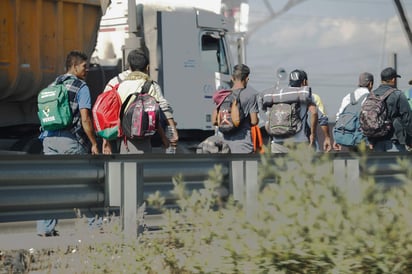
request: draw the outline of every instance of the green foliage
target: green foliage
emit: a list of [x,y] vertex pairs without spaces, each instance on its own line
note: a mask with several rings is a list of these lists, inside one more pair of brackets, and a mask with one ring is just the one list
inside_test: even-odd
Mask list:
[[[179,210],[164,210],[165,224],[160,231],[152,232],[146,231],[135,241],[126,241],[117,230],[107,242],[77,247],[82,258],[75,264],[82,271],[70,273],[261,273],[412,273],[412,195],[410,163],[408,159],[399,160],[398,165],[408,171],[408,180],[402,185],[391,188],[377,187],[371,179],[366,177],[357,182],[347,185],[339,185],[333,173],[333,162],[328,154],[317,154],[305,147],[300,147],[286,156],[262,155],[259,171],[260,191],[256,202],[257,212],[251,216],[245,213],[248,205],[232,199],[222,201],[216,190],[223,183],[222,166],[216,166],[211,172],[204,189],[189,193],[184,186],[184,178],[177,176],[174,180],[174,193],[178,198]],[[165,202],[157,193],[149,198],[150,203],[159,207]],[[68,261],[62,268],[73,270]],[[356,199],[350,197],[356,193]]]
[[[223,204],[213,191],[222,181],[221,173],[218,166],[212,171],[204,192],[195,192],[189,195],[184,190],[182,177],[176,180],[176,192],[181,199],[179,203],[181,210],[178,214],[170,211],[166,212],[169,222],[160,233],[164,238],[156,237],[152,239],[151,246],[157,246],[157,250],[166,256],[163,260],[162,269],[156,269],[156,274],[165,271],[171,273],[410,273],[412,269],[412,242],[411,238],[412,206],[411,198],[412,190],[409,180],[402,185],[391,188],[378,188],[370,178],[362,178],[351,190],[349,186],[339,186],[333,174],[331,160],[327,154],[320,155],[305,147],[300,147],[286,156],[278,157],[269,154],[263,155],[259,169],[260,192],[257,204],[258,210],[254,216],[246,216],[245,206],[230,200]],[[405,160],[399,161],[399,167],[408,170],[411,161]],[[407,174],[410,181],[412,174]],[[355,194],[357,198],[350,197]]]

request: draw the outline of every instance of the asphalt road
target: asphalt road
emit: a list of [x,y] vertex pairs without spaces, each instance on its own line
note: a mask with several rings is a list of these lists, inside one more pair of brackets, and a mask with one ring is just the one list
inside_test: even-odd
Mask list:
[[[106,239],[109,233],[104,233],[104,226],[102,231],[89,229],[85,223],[79,223],[79,219],[65,219],[60,220],[55,230],[58,230],[60,235],[55,237],[41,237],[36,234],[36,221],[17,222],[7,223],[0,223],[0,251],[25,249],[24,250],[51,248],[65,248],[68,246],[78,245],[79,241],[83,243],[88,242],[97,242],[101,240]],[[163,223],[162,215],[149,215],[145,217],[145,223],[148,228],[154,229]]]

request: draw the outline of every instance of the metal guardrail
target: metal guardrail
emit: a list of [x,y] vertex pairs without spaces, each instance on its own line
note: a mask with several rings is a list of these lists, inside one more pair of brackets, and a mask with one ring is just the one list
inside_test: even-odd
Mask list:
[[[173,189],[172,178],[176,175],[181,174],[188,189],[201,189],[209,171],[217,164],[222,165],[225,178],[221,195],[233,194],[235,199],[252,205],[258,191],[258,171],[259,155],[230,155],[216,154],[200,155],[178,154],[174,155],[154,154],[138,155],[84,156],[78,155],[54,156],[32,155],[0,155],[0,222],[9,222],[53,217],[64,218],[76,218],[74,207],[83,211],[94,210],[103,210],[107,208],[121,208],[125,219],[136,221],[136,205],[140,205],[150,194],[159,191],[170,204],[174,204],[174,198],[170,191]],[[365,161],[350,154],[342,153],[330,153],[336,182],[340,184],[356,183],[360,176],[374,176],[376,182],[391,185],[405,182],[407,171],[397,164],[397,159],[402,158],[411,161],[411,154],[397,153],[376,153],[368,155]],[[253,213],[253,205],[249,211]]]
[[[174,203],[174,196],[170,193],[173,188],[172,178],[177,175],[182,174],[188,190],[202,188],[204,180],[208,178],[208,172],[216,164],[222,164],[225,177],[225,185],[228,185],[229,172],[228,165],[230,158],[220,155],[210,156],[200,155],[194,158],[188,155],[166,155],[162,154],[142,155],[114,155],[110,156],[72,155],[54,155],[50,156],[21,154],[9,155],[0,155],[0,222],[22,221],[53,217],[66,218],[76,218],[74,207],[82,212],[93,211],[103,211],[108,207],[119,207],[121,203],[121,175],[132,176],[128,170],[131,163],[144,169],[143,175],[131,177],[129,181],[140,179],[144,184],[143,190],[138,192],[144,200],[152,193],[159,191],[169,205]],[[122,171],[121,167],[126,163],[129,165]]]

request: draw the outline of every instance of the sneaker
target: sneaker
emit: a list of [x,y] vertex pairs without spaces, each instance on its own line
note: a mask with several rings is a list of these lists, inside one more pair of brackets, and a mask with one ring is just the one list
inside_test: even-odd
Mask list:
[[41,234],[37,234],[38,236],[43,237],[48,237],[59,236],[59,234],[57,230],[53,230],[53,231],[46,233]]

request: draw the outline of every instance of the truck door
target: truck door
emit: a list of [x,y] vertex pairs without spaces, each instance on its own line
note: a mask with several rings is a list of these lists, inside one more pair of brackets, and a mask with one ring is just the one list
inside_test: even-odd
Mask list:
[[[211,121],[211,114],[214,107],[212,96],[217,89],[224,87],[229,87],[231,69],[228,49],[223,32],[215,27],[209,28],[199,25],[198,15],[194,9],[188,9],[183,11],[163,12],[158,12],[158,51],[160,55],[158,67],[159,73],[159,82],[163,88],[165,97],[172,105],[179,130],[214,130]],[[216,18],[217,14],[209,13]]]

